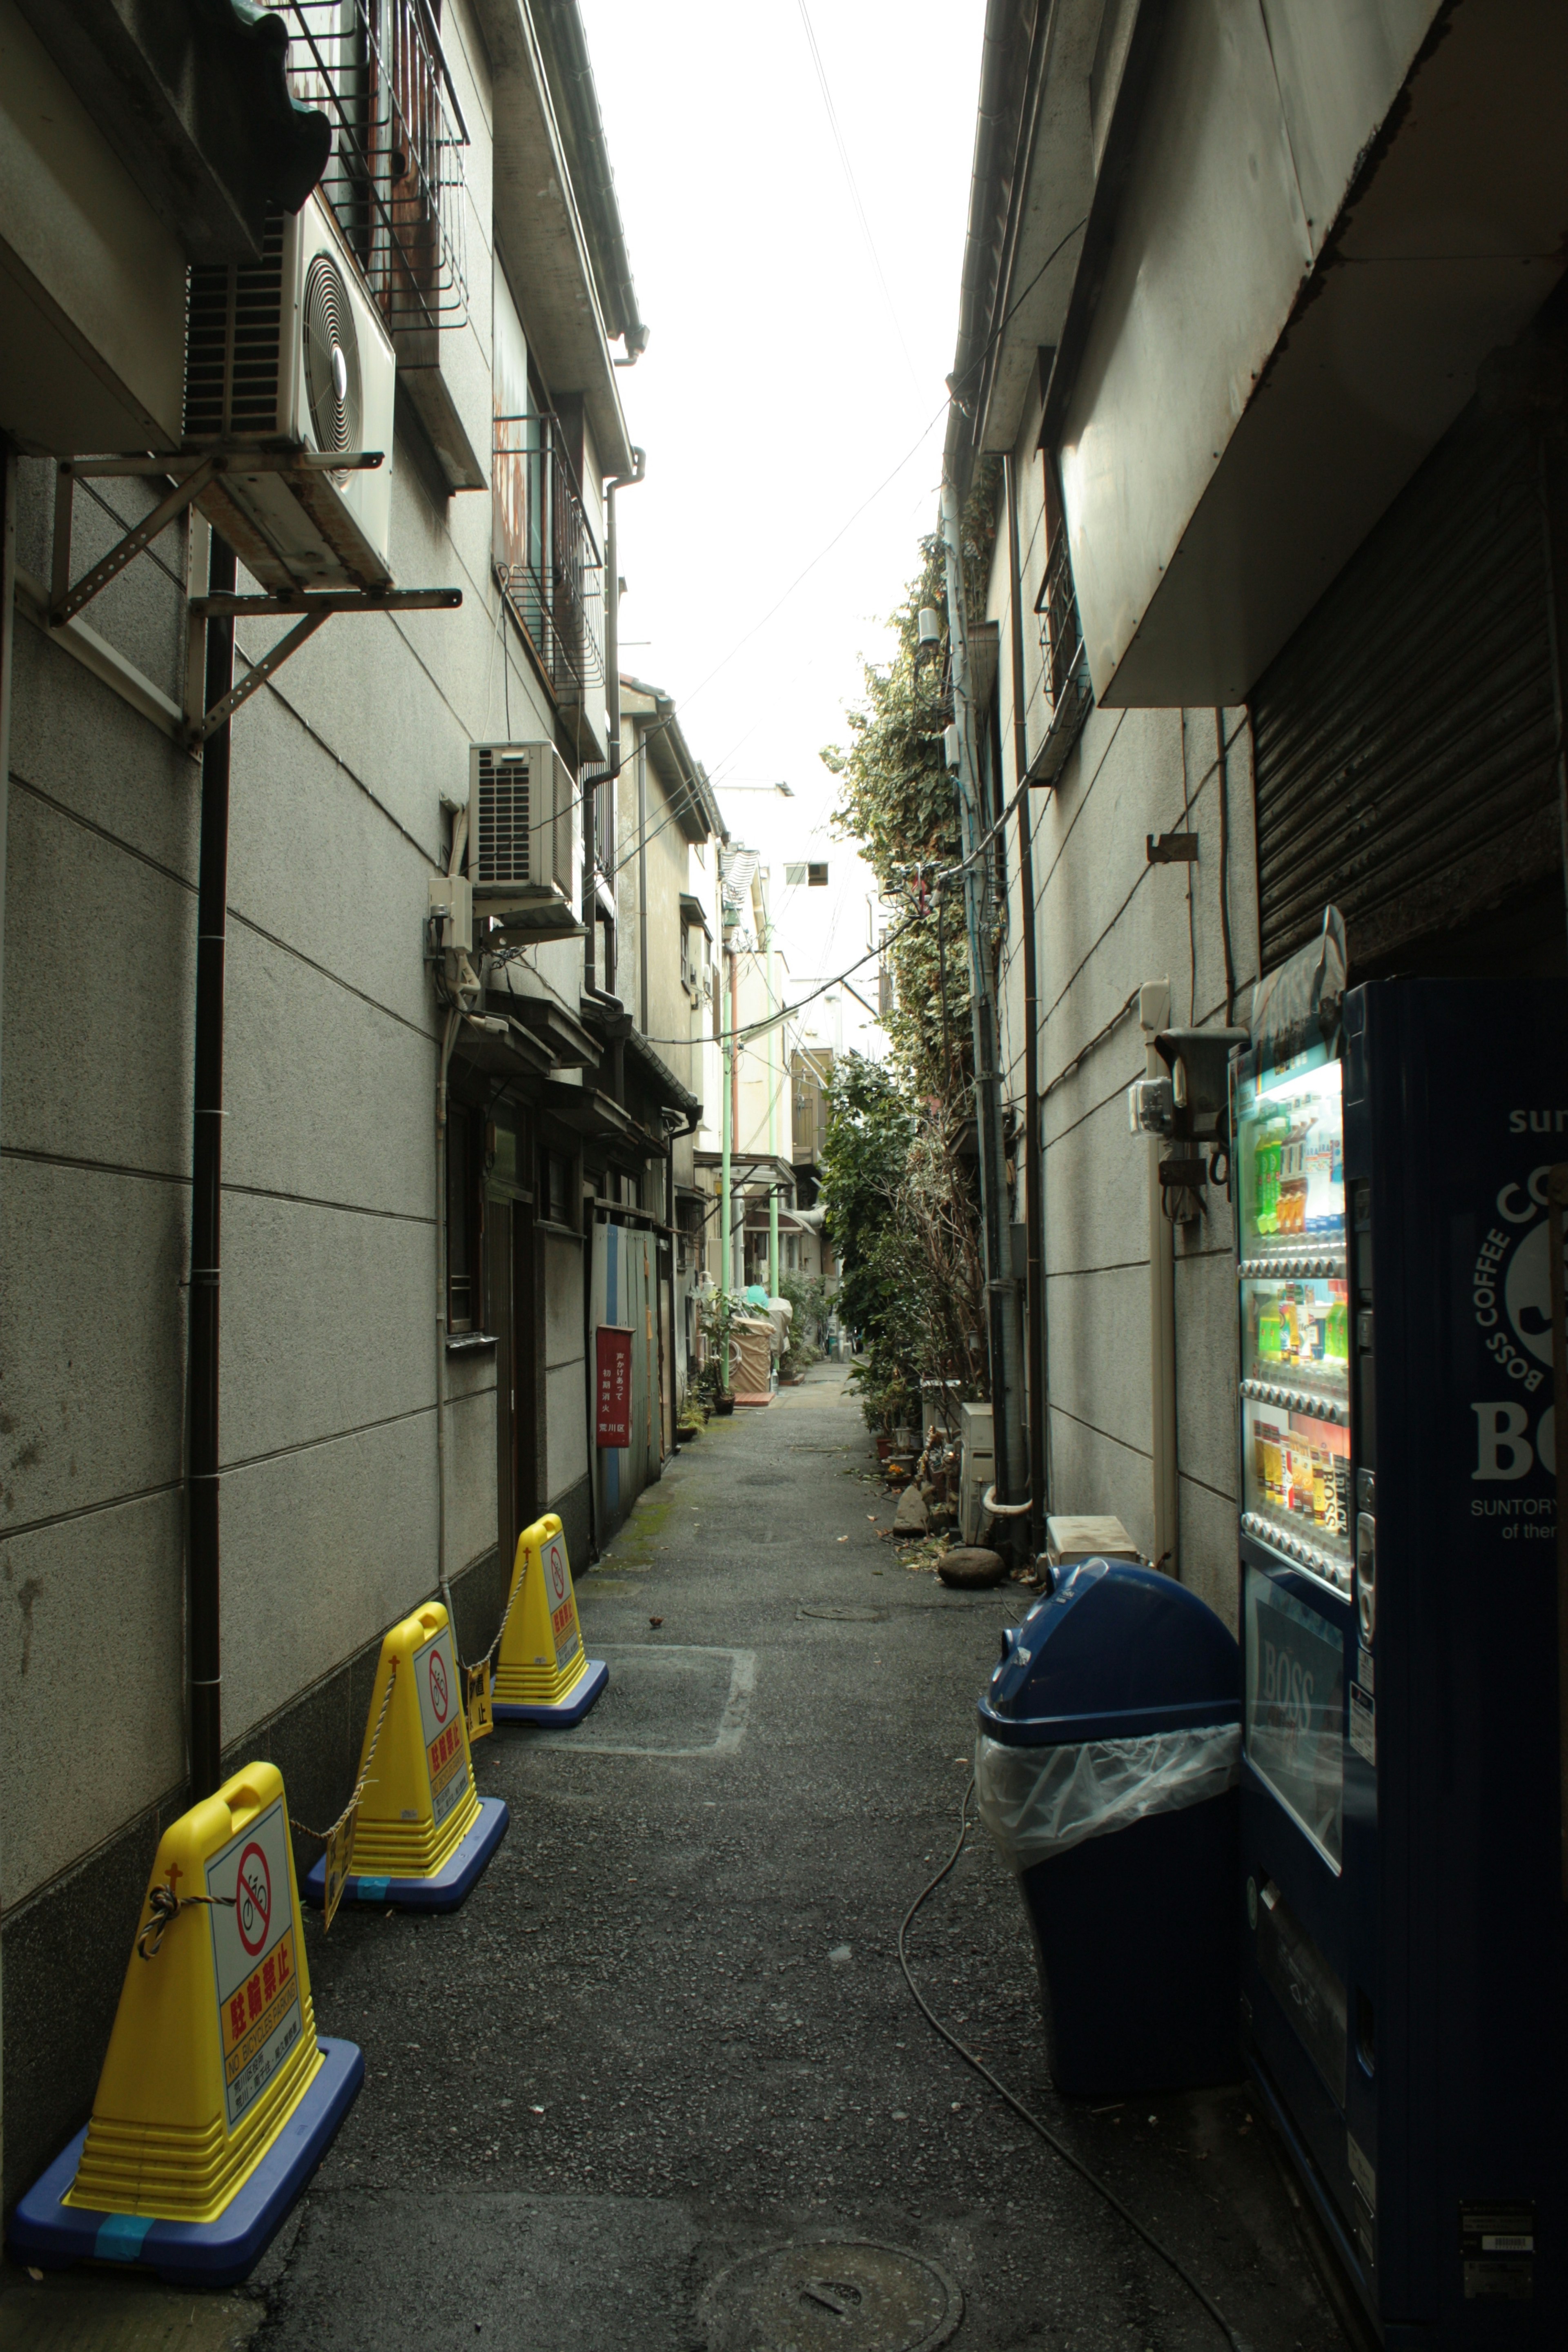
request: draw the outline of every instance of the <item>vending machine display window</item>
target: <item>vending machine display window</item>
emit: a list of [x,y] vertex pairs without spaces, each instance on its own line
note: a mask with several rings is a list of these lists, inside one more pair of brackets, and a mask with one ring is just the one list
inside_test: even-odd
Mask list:
[[1237,1101],[1240,1232],[1241,1456],[1245,1527],[1342,1597],[1350,1587],[1352,1518],[1350,1373],[1351,1331],[1346,1254],[1342,1066],[1338,1057],[1315,1045],[1260,1081],[1244,1076]]
[[1246,1579],[1247,1612],[1245,1749],[1249,1762],[1337,1874],[1342,1861],[1343,1753],[1345,1715],[1343,1636],[1338,1629],[1258,1570],[1248,1568]]

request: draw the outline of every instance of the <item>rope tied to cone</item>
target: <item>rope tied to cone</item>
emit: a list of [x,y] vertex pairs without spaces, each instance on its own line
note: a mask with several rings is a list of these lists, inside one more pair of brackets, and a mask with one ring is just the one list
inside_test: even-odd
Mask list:
[[170,1885],[155,1885],[149,1891],[148,1903],[152,1916],[142,1925],[136,1940],[136,1951],[144,1961],[157,1956],[167,1928],[181,1909],[196,1906],[236,1908],[237,1897],[196,1894],[179,1898]]
[[317,1831],[289,1816],[291,1827],[302,1835],[323,1843],[338,1833],[356,1810],[367,1783],[387,1712],[396,1675],[397,1659],[392,1659],[381,1706],[368,1750],[352,1794],[339,1816],[326,1831]]

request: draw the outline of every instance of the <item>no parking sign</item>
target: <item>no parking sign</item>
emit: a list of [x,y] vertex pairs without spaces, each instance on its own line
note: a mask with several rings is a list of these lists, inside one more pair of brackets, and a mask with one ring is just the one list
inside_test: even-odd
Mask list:
[[221,2024],[226,2123],[231,2132],[288,2056],[302,2030],[294,1944],[287,1822],[283,1803],[279,1801],[220,1850],[205,1866],[216,1986]]
[[465,1792],[468,1783],[468,1766],[464,1737],[458,1671],[449,1626],[444,1627],[414,1657],[414,1672],[429,1776],[433,1824],[438,1830]]

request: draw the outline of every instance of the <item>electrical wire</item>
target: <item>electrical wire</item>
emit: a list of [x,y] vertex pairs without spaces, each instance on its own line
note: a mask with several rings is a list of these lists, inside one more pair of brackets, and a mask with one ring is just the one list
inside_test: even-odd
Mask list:
[[1136,2216],[1119,2195],[990,2070],[935,2014],[915,1984],[906,1952],[906,1934],[919,1910],[955,1867],[966,1841],[970,1823],[968,1806],[976,1784],[972,1772],[963,1797],[959,1834],[948,1860],[919,1893],[900,1925],[897,1942],[898,1958],[911,1995],[929,2025],[975,2071],[1026,2125],[1109,2205],[1184,2285],[1221,2332],[1234,2352],[1251,2352],[1251,2346],[1232,2328],[1214,2301],[1180,2262]]
[[799,11],[831,131],[867,248],[891,322],[918,397],[918,376],[889,289],[839,122],[805,0],[798,0]]

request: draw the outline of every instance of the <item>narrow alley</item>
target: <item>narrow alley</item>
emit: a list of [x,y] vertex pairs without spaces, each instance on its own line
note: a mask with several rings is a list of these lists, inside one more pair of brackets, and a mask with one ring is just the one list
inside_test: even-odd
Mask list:
[[[896,1930],[910,1901],[952,1851],[973,1743],[974,1705],[1021,1588],[963,1594],[905,1569],[886,1530],[892,1512],[842,1370],[824,1364],[765,1412],[717,1420],[672,1463],[578,1594],[586,1643],[613,1673],[602,1705],[572,1732],[499,1731],[474,1750],[479,1786],[510,1803],[511,1832],[463,1909],[428,1918],[344,1906],[328,1937],[308,1913],[308,1952],[321,2031],[353,2034],[365,2051],[366,2087],[306,2198],[244,2291],[201,2312],[205,2346],[252,2341],[258,2352],[397,2352],[480,2342],[501,2352],[663,2352],[749,2347],[747,2258],[792,2240],[863,2240],[921,2255],[963,2297],[963,2345],[1171,2352],[1221,2341],[1194,2298],[927,2028],[898,1970]],[[931,2004],[1172,2247],[1258,2352],[1323,2352],[1343,2341],[1307,2253],[1292,2202],[1247,2088],[1089,2110],[1050,2094],[1032,1957],[1015,1886],[981,1829],[914,1924],[908,1948]],[[65,2273],[0,2297],[0,2345],[23,2344],[43,2317],[103,2290]],[[916,2346],[945,2336],[868,2333],[805,2301],[795,2342]],[[121,2313],[168,2311],[184,2333],[191,2298],[146,2284]]]

